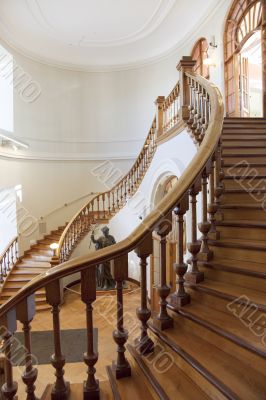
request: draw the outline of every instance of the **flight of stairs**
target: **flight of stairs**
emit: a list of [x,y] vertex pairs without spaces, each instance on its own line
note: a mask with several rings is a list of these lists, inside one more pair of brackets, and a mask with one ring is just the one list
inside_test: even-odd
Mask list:
[[[149,321],[149,333],[156,345],[156,352],[164,351],[174,362],[167,372],[162,373],[158,362],[154,356],[140,357],[129,344],[128,348],[133,368],[133,378],[119,381],[113,380],[121,399],[132,400],[136,398],[151,399],[217,399],[266,400],[266,212],[263,208],[260,200],[266,196],[266,119],[225,119],[222,137],[222,145],[224,169],[224,192],[222,196],[220,210],[222,217],[217,223],[217,230],[221,236],[210,239],[210,248],[213,252],[213,258],[208,262],[199,262],[199,269],[205,273],[205,281],[196,285],[186,283],[186,290],[191,294],[191,304],[183,307],[177,312],[169,308],[169,314],[174,318],[174,328],[161,332]],[[250,164],[248,176],[241,180],[237,177],[243,174],[243,169],[234,166],[239,162],[243,165]],[[258,174],[252,184],[250,177]],[[246,188],[254,193],[246,193]]]
[[[62,226],[55,230],[40,240],[28,250],[24,254],[10,272],[3,285],[0,295],[0,304],[2,304],[11,297],[27,283],[41,273],[45,272],[51,268],[50,261],[53,254],[52,250],[50,248],[50,244],[56,242],[57,244],[66,226]],[[46,301],[45,290],[41,289],[35,294],[36,304],[36,310],[41,311],[49,309],[49,306]]]

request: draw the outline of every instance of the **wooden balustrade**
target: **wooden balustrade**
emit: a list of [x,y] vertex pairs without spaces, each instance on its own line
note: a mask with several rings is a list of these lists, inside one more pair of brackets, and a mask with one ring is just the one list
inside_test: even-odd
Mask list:
[[18,261],[19,260],[18,249],[18,237],[15,237],[8,245],[0,257],[0,284],[2,284],[5,280],[8,274]]
[[[75,216],[66,229],[60,242],[60,250],[53,258],[51,264],[53,268],[36,278],[23,288],[0,307],[0,324],[5,328],[2,332],[5,361],[6,381],[2,388],[3,397],[8,400],[14,400],[17,392],[17,385],[13,378],[11,358],[11,340],[16,330],[16,317],[22,322],[24,328],[26,368],[23,377],[26,388],[28,400],[35,399],[35,386],[37,372],[32,363],[30,323],[34,315],[33,294],[45,286],[47,302],[52,306],[53,331],[54,337],[54,353],[50,360],[55,370],[55,382],[52,389],[52,399],[67,399],[70,385],[64,379],[65,358],[61,350],[60,307],[62,300],[61,279],[81,271],[81,300],[86,305],[87,337],[84,359],[87,369],[87,378],[84,384],[83,399],[99,399],[100,393],[99,382],[96,378],[96,366],[99,357],[96,338],[96,332],[93,322],[93,304],[96,298],[96,266],[105,262],[111,262],[113,276],[116,281],[117,303],[117,324],[113,336],[117,349],[117,359],[113,364],[113,370],[117,378],[122,378],[131,374],[131,369],[125,354],[125,345],[128,339],[128,333],[124,324],[123,297],[123,282],[128,276],[128,254],[134,249],[140,259],[141,292],[140,305],[137,310],[137,316],[140,322],[140,334],[135,344],[140,354],[147,354],[153,351],[154,345],[148,334],[148,322],[152,315],[147,304],[147,259],[153,254],[152,233],[155,229],[160,237],[160,281],[157,288],[160,301],[159,314],[154,316],[153,323],[161,329],[167,329],[173,326],[173,321],[168,312],[168,307],[180,308],[189,303],[190,298],[184,287],[184,278],[196,284],[205,278],[198,266],[198,259],[202,256],[207,260],[211,255],[208,246],[208,237],[216,232],[216,216],[217,206],[222,190],[222,162],[219,144],[223,120],[223,109],[222,100],[219,90],[204,79],[191,71],[193,63],[190,58],[185,58],[180,64],[180,93],[181,107],[176,115],[177,104],[173,106],[167,115],[167,121],[171,124],[175,118],[183,117],[193,133],[197,130],[196,135],[198,139],[201,134],[202,140],[197,140],[198,150],[185,171],[174,187],[157,206],[127,238],[111,246],[72,260],[56,265],[61,261],[68,258],[77,240],[97,220],[99,212],[101,218],[113,212],[123,205],[126,197],[133,194],[140,183],[141,175],[147,168],[156,148],[155,138],[158,130],[158,124],[154,120],[145,145],[129,174],[108,192],[96,197]],[[172,227],[172,218],[173,212],[177,215],[178,233],[177,258],[174,265],[177,277],[177,289],[171,296],[166,275],[166,238]],[[184,261],[183,228],[185,216],[191,234],[188,249],[192,255],[189,272]],[[199,227],[203,236],[202,240],[198,240],[197,225],[197,196],[201,192],[202,201],[202,213]],[[174,92],[168,101],[172,104],[176,101]],[[207,199],[207,188],[209,188],[209,205]],[[196,117],[197,125],[193,127]],[[190,213],[186,213],[190,206]]]

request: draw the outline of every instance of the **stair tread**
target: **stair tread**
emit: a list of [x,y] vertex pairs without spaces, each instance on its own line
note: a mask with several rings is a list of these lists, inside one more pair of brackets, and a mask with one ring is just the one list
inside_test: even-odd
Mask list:
[[251,365],[247,367],[232,355],[227,354],[209,342],[192,333],[187,333],[181,323],[177,325],[175,321],[174,327],[165,331],[161,336],[165,336],[173,342],[176,348],[179,348],[181,352],[186,352],[187,355],[198,363],[213,375],[226,387],[235,394],[235,399],[237,398],[243,400],[254,400],[263,399],[265,395],[266,384],[265,380],[265,376],[252,369]]
[[260,210],[264,211],[261,205],[262,204],[246,203],[232,203],[228,204],[222,204],[221,207],[223,209],[251,209]]
[[217,267],[217,269],[221,268],[221,269],[225,268],[226,270],[230,271],[230,269],[235,270],[240,270],[237,272],[241,273],[241,269],[244,272],[248,273],[250,272],[251,274],[255,272],[256,273],[263,278],[265,278],[266,276],[266,269],[264,264],[262,263],[251,262],[247,261],[243,261],[235,260],[232,263],[232,259],[227,259],[223,258],[223,259],[216,260],[212,260],[208,262],[200,262],[199,264],[207,265]]
[[243,227],[251,227],[266,228],[266,222],[264,221],[243,220],[227,220],[225,221],[217,221],[216,224],[218,226],[226,226]]
[[210,240],[209,243],[212,245],[222,247],[222,246],[235,248],[237,247],[248,248],[256,250],[260,250],[262,251],[266,250],[266,244],[264,240],[258,241],[260,240],[242,239],[237,239],[231,238],[229,239]]
[[200,283],[196,285],[190,283],[186,283],[187,286],[197,290],[209,291],[211,293],[219,295],[232,299],[237,299],[244,295],[250,299],[253,302],[262,307],[266,312],[266,297],[264,292],[259,291],[243,287],[217,281],[214,281],[209,279],[205,279],[205,281]]
[[[196,383],[192,381],[190,377],[188,377],[182,369],[180,369],[174,362],[167,371],[168,372],[163,373],[156,368],[156,363],[152,362],[148,362],[146,357],[137,356],[133,346],[128,345],[127,347],[133,358],[136,357],[140,365],[144,365],[144,369],[147,369],[149,375],[158,383],[165,393],[167,397],[161,395],[160,398],[166,398],[170,400],[177,397],[186,400],[197,398],[197,400],[203,399],[205,400],[209,398],[201,389]],[[155,359],[160,357],[159,354],[161,353],[162,349],[155,346],[155,349],[152,358]]]
[[194,317],[194,320],[200,320],[206,323],[209,327],[213,327],[214,330],[222,332],[224,336],[234,337],[236,341],[239,341],[241,345],[245,345],[245,347],[266,358],[266,350],[265,346],[262,342],[261,337],[257,336],[246,327],[233,313],[231,314],[213,309],[200,304],[192,303],[180,309],[180,315],[190,315]]

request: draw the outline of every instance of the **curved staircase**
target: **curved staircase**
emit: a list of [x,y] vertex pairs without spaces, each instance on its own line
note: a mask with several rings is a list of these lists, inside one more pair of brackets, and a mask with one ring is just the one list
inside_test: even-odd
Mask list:
[[[6,372],[6,384],[2,389],[5,399],[14,400],[18,388],[13,379],[10,342],[16,330],[16,319],[21,322],[24,329],[27,364],[23,379],[27,391],[34,397],[37,369],[33,368],[31,359],[30,324],[34,315],[34,295],[45,286],[46,301],[52,308],[55,352],[51,362],[56,371],[55,384],[48,385],[41,400],[92,399],[163,399],[264,400],[266,396],[266,277],[264,264],[266,260],[264,199],[266,195],[264,183],[266,172],[266,119],[223,119],[223,105],[220,92],[216,87],[192,71],[194,63],[190,57],[184,57],[179,64],[180,83],[166,100],[159,97],[155,131],[173,135],[177,131],[176,88],[180,88],[180,108],[178,116],[183,119],[199,150],[172,190],[127,238],[112,246],[60,264],[60,260],[66,260],[82,234],[95,220],[95,208],[98,216],[105,218],[126,202],[128,194],[133,192],[142,176],[138,162],[123,181],[113,190],[99,196],[79,212],[68,225],[61,237],[55,267],[35,278],[0,307],[0,323],[6,329],[3,334]],[[62,299],[60,280],[64,277],[81,271],[81,299],[85,308],[87,341],[84,345],[84,363],[88,372],[87,380],[83,383],[68,386],[64,379],[64,365],[66,361],[61,349],[60,306]],[[114,308],[115,322],[113,338],[117,348],[117,358],[107,369],[105,381],[98,383],[97,376],[98,359],[101,355],[101,348],[97,349],[94,340],[93,306],[96,299],[96,264],[112,261],[112,272],[116,283],[117,301]],[[137,320],[127,333],[127,321],[124,314],[123,283],[128,277],[128,253],[134,250],[138,256],[141,280],[139,306],[136,311]],[[154,254],[152,231],[158,234],[160,254],[159,282],[156,288],[159,305],[149,311],[147,293],[147,259]],[[178,232],[177,257],[174,266],[177,277],[176,285],[169,286],[167,271],[173,267],[167,265],[166,238],[173,228],[173,214],[177,219]],[[190,254],[189,269],[184,260],[184,216],[191,235],[190,242],[186,244]],[[201,216],[197,215],[197,204],[199,193]],[[107,316],[112,312],[105,304]],[[149,160],[147,152],[142,160]],[[199,239],[198,228],[202,235]]]

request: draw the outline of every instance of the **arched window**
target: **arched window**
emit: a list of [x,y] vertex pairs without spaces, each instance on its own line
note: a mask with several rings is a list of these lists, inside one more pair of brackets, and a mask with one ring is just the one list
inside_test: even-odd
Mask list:
[[241,58],[241,53],[247,43],[256,32],[260,35],[262,20],[262,6],[260,0],[234,0],[226,20],[224,39],[225,71],[225,83],[227,114],[230,116],[249,116],[249,95],[247,91],[248,79],[248,60],[245,56]]
[[196,63],[196,64],[194,68],[194,71],[207,79],[209,79],[209,67],[206,65],[204,65],[204,60],[209,57],[208,56],[208,43],[206,39],[204,38],[200,38],[194,46],[191,54],[194,61],[195,59]]

